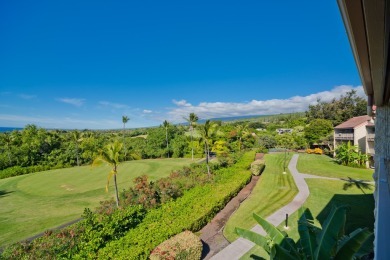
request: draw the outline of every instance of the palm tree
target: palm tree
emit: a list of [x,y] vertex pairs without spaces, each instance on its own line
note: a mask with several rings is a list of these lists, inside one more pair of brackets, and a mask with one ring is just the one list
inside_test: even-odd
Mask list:
[[109,192],[108,191],[109,182],[112,176],[114,179],[115,194],[116,202],[116,206],[119,207],[119,200],[118,193],[116,176],[117,174],[117,168],[120,162],[119,161],[119,154],[122,148],[122,144],[117,141],[114,141],[116,142],[107,145],[103,151],[101,151],[100,155],[93,160],[92,167],[97,166],[102,164],[105,163],[112,167],[112,170],[109,172],[107,180],[106,188],[106,192]]
[[166,119],[163,123],[163,127],[164,127],[166,132],[166,136],[167,152],[167,156],[169,159],[169,149],[168,134],[168,128],[170,124],[169,123]]
[[126,156],[127,154],[125,144],[125,129],[126,123],[131,119],[127,116],[122,116],[123,128],[123,141],[124,157],[126,161]]
[[212,124],[210,120],[207,120],[204,125],[200,125],[199,128],[200,133],[201,137],[199,141],[199,142],[204,144],[206,156],[206,161],[208,173],[209,177],[210,175],[209,160],[210,144],[210,140],[215,134],[217,130],[218,125],[216,124]]
[[194,160],[194,153],[193,136],[193,132],[195,125],[196,127],[196,123],[199,119],[199,117],[194,113],[190,113],[189,117],[188,118],[184,118],[189,124],[190,129],[191,133],[191,137],[192,153],[192,160]]
[[236,128],[238,140],[238,143],[239,151],[241,151],[242,143],[242,139],[248,136],[250,133],[248,129],[248,124],[238,124]]
[[72,134],[72,138],[75,143],[76,147],[76,154],[77,166],[80,166],[79,153],[79,142],[80,144],[83,140],[83,133],[79,132],[81,131],[75,130]]

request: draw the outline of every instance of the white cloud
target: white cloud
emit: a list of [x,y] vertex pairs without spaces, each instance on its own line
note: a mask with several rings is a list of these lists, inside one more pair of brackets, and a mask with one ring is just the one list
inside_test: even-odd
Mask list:
[[99,104],[106,107],[109,107],[117,109],[127,109],[130,107],[124,104],[114,103],[106,101],[100,101]]
[[191,107],[192,105],[185,100],[180,100],[178,101],[176,100],[171,101],[176,105],[178,106],[185,107]]
[[33,99],[37,97],[36,95],[21,94],[19,96],[20,98],[28,100]]
[[149,114],[153,112],[154,111],[150,110],[144,109],[143,112],[145,114]]
[[22,127],[28,124],[35,124],[41,127],[54,128],[66,129],[70,129],[74,128],[81,129],[85,128],[88,129],[109,129],[120,128],[121,124],[118,120],[101,119],[97,120],[88,120],[79,118],[69,117],[56,118],[37,116],[27,116],[4,114],[0,114],[0,121],[2,125],[7,125],[11,126]]
[[73,105],[79,107],[83,105],[85,101],[85,99],[71,98],[59,98],[61,99],[56,99],[59,101],[64,103]]
[[227,102],[202,102],[197,105],[193,105],[184,100],[177,101],[173,99],[173,103],[178,107],[171,109],[168,113],[171,121],[177,122],[181,122],[183,117],[188,116],[189,113],[194,112],[202,119],[237,116],[256,115],[266,115],[283,113],[302,112],[306,110],[310,104],[316,104],[318,99],[328,102],[334,98],[338,98],[342,95],[353,89],[357,91],[357,96],[365,97],[364,91],[362,86],[355,87],[351,86],[344,85],[335,87],[331,90],[317,93],[306,96],[296,96],[286,99],[256,100],[241,103]]

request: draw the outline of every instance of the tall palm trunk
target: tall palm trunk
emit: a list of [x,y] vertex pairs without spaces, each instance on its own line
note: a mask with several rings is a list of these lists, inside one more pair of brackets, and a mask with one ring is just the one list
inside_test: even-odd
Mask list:
[[[114,174],[113,178],[114,176],[115,195],[116,201],[116,206],[119,207],[119,199],[117,186],[116,173]],[[116,167],[115,168],[115,172],[116,172]]]
[[209,161],[209,148],[207,140],[205,143],[206,160],[207,169],[208,173],[208,176],[210,176],[210,172]]
[[76,140],[76,156],[77,166],[80,166],[79,157],[78,144]]
[[167,156],[169,159],[169,149],[168,134],[168,130],[166,127],[166,136],[167,150]]
[[194,159],[194,151],[193,136],[193,127],[191,124],[191,138],[192,152],[192,162]]
[[125,122],[123,125],[123,142],[124,156],[124,161],[126,161],[126,156],[127,154],[125,142]]

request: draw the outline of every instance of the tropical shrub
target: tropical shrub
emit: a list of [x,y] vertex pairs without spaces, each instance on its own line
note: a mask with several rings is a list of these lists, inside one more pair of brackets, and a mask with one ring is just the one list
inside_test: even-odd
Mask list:
[[260,159],[262,160],[257,160],[253,162],[252,161],[251,167],[251,171],[252,175],[258,176],[261,175],[265,168],[265,163],[264,159]]
[[33,166],[29,166],[25,167],[17,166],[10,167],[3,170],[0,170],[0,179],[23,175],[37,172],[50,170],[53,169],[57,169],[61,168],[70,167],[69,165],[59,165],[55,166],[43,165],[35,165]]
[[346,220],[347,206],[333,207],[323,224],[322,229],[314,225],[314,219],[309,209],[299,208],[300,218],[298,222],[298,231],[301,239],[297,242],[287,236],[285,232],[278,229],[264,219],[254,213],[255,220],[264,228],[268,235],[265,237],[255,232],[239,228],[236,228],[236,233],[264,248],[266,252],[270,255],[270,259],[354,259],[363,257],[371,253],[373,249],[373,233],[369,232],[367,228],[361,228],[357,229],[348,235],[344,234]]
[[336,147],[336,153],[335,157],[338,163],[346,166],[359,167],[365,167],[367,160],[368,162],[368,157],[366,154],[362,154],[357,145],[353,145],[352,146],[350,142],[347,143],[343,143]]
[[306,148],[306,152],[309,154],[317,154],[322,155],[324,153],[322,149],[321,148],[317,148],[313,149],[308,148],[307,150]]
[[165,241],[155,248],[152,252],[149,258],[152,260],[173,259],[194,260],[198,260],[201,258],[202,250],[202,244],[198,236],[189,231],[185,231]]
[[110,242],[106,247],[100,250],[96,256],[100,259],[147,259],[154,248],[162,242],[179,233],[185,230],[198,231],[212,219],[226,204],[231,198],[235,196],[244,185],[249,182],[251,175],[247,169],[253,158],[254,154],[252,152],[247,154],[233,166],[229,168],[224,168],[215,173],[215,177],[213,182],[195,186],[194,188],[184,192],[184,195],[176,200],[167,202],[159,207],[149,210],[144,219],[137,227],[129,231],[125,236],[118,240]]

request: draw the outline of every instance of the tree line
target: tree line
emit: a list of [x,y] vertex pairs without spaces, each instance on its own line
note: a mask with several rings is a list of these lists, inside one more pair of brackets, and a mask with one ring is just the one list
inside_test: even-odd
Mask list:
[[[51,168],[59,168],[91,164],[106,145],[117,140],[121,140],[123,150],[120,154],[120,161],[140,159],[159,158],[190,158],[203,157],[210,152],[215,152],[218,156],[250,148],[256,148],[262,151],[272,148],[279,147],[293,149],[302,149],[317,143],[331,143],[332,138],[331,134],[334,126],[354,116],[366,114],[366,101],[356,95],[356,91],[352,90],[339,98],[328,102],[318,101],[316,105],[310,105],[305,113],[295,113],[264,118],[260,118],[256,121],[248,120],[229,122],[213,121],[209,120],[202,124],[198,123],[199,117],[194,113],[189,114],[185,119],[188,123],[184,125],[174,125],[165,120],[159,127],[127,130],[126,125],[130,119],[126,116],[122,116],[123,130],[115,130],[96,131],[88,130],[48,130],[32,125],[27,125],[23,130],[4,133],[0,133],[0,170],[16,166],[25,167],[41,165]],[[291,133],[278,134],[275,129],[284,128],[292,129]]]

